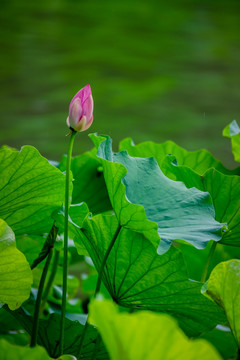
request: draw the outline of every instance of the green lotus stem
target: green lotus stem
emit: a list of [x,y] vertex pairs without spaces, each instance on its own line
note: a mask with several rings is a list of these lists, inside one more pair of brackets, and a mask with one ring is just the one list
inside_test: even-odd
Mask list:
[[53,252],[53,248],[51,248],[48,255],[42,274],[40,282],[37,296],[34,313],[33,324],[31,336],[30,348],[36,346],[37,342],[38,331],[39,323],[39,315],[41,302],[43,290],[44,285],[47,273],[52,256]]
[[42,299],[42,302],[40,312],[41,312],[41,314],[44,309],[49,293],[49,292],[51,288],[56,274],[57,268],[60,252],[60,251],[55,250],[55,252],[53,260],[52,269],[47,283],[45,289]]
[[74,140],[75,136],[76,136],[77,132],[73,130],[70,138],[67,157],[66,173],[65,192],[65,217],[64,240],[64,252],[63,273],[62,296],[62,305],[60,325],[60,354],[63,355],[64,345],[64,339],[65,319],[66,308],[67,288],[67,278],[68,270],[67,266],[68,256],[68,225],[69,203],[69,195],[70,179],[70,175],[71,159]]
[[207,276],[209,269],[210,264],[215,250],[217,245],[217,243],[218,242],[214,241],[213,242],[210,249],[205,265],[203,271],[201,279],[201,282],[205,282],[207,278]]
[[[94,295],[94,297],[95,299],[100,290],[102,279],[103,274],[106,263],[109,255],[112,249],[119,234],[121,229],[121,225],[119,224],[117,229],[105,254],[100,268],[98,278]],[[79,346],[79,350],[77,358],[79,359],[81,357],[81,353],[83,344],[89,325],[88,321],[86,319],[86,321],[81,338],[80,344]],[[97,345],[98,341],[97,340],[96,346],[99,346]]]
[[31,270],[32,270],[47,257],[51,249],[54,245],[54,243],[56,239],[58,231],[58,229],[55,225],[55,223],[54,223],[41,250],[37,258],[36,258],[31,266]]

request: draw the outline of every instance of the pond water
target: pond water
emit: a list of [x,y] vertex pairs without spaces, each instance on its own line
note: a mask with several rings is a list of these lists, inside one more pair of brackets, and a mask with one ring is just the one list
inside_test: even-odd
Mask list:
[[[94,121],[90,131],[108,134],[114,139],[115,149],[120,139],[131,136],[135,142],[150,140],[160,142],[170,139],[190,150],[206,148],[228,165],[234,167],[229,140],[221,137],[223,127],[234,119],[239,120],[240,110],[240,45],[240,1],[210,1],[196,0],[176,1],[127,0],[118,1],[45,0],[37,1],[1,0],[0,27],[1,56],[0,63],[1,97],[0,108],[1,129],[0,142],[19,148],[25,144],[34,145],[44,155],[56,160],[67,150],[68,139],[64,137],[68,130],[65,123],[70,100],[77,91],[87,83],[91,85],[95,104]],[[76,142],[74,154],[89,150],[93,146],[86,133],[80,133]]]

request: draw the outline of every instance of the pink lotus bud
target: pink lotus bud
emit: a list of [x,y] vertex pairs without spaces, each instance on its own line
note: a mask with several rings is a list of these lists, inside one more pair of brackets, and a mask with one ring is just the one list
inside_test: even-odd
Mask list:
[[91,125],[93,120],[93,100],[90,85],[86,85],[83,89],[79,90],[78,92],[73,98],[70,104],[69,109],[69,115],[67,119],[67,124],[69,128],[78,132],[84,131],[88,129]]

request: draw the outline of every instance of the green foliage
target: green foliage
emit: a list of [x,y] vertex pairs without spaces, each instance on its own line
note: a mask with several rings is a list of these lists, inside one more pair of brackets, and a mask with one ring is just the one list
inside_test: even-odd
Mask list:
[[[84,219],[89,215],[89,211],[88,206],[84,203],[80,203],[82,204],[72,204],[69,209],[69,220],[68,222],[69,236],[74,242],[75,240],[77,250],[79,255],[83,255],[88,256],[88,253],[85,247],[79,240],[81,237],[80,229],[81,229]],[[54,215],[54,216],[56,220],[56,224],[59,228],[60,232],[64,233],[64,213],[65,212],[61,211],[59,213]]]
[[148,157],[154,157],[157,161],[161,169],[162,163],[167,155],[172,155],[176,157],[179,165],[183,165],[190,168],[196,172],[200,175],[204,174],[208,169],[213,168],[225,174],[229,174],[229,175],[240,172],[239,168],[232,170],[227,169],[221,162],[213,157],[211,153],[204,149],[195,151],[188,151],[171,141],[167,141],[163,143],[159,144],[152,142],[144,142],[137,145],[133,143],[132,139],[126,138],[120,142],[119,147],[120,151],[126,150],[130,156],[147,158]]
[[230,124],[225,127],[223,131],[223,136],[225,136],[229,138],[231,138],[232,147],[232,151],[234,156],[235,161],[236,161],[240,162],[240,128],[237,123],[236,120],[233,120]]
[[[38,341],[38,345],[43,346],[51,357],[56,358],[60,356],[59,338],[60,336],[60,315],[55,313],[51,315],[47,320],[40,320],[39,326]],[[78,350],[82,332],[84,327],[85,326],[78,321],[73,321],[65,318],[65,333],[64,354],[71,354],[75,356],[78,354]],[[84,359],[91,359],[94,351],[96,339],[98,335],[97,329],[91,326],[88,333],[83,345],[83,355]],[[33,319],[24,311],[21,309],[14,313],[17,320],[21,323],[23,327],[27,332],[31,334],[32,323]],[[98,359],[107,359],[108,357],[104,346],[101,344],[98,355]]]
[[203,359],[210,360],[221,360],[220,356],[210,343],[205,340],[189,340],[178,327],[176,322],[169,315],[157,314],[143,311],[135,314],[127,314],[119,313],[111,301],[99,301],[95,300],[90,307],[90,317],[89,321],[97,325],[102,336],[104,342],[110,354],[112,360],[153,360],[157,359],[162,360],[170,360],[174,359],[185,360],[199,360]]
[[238,205],[240,193],[240,180],[239,176],[233,176],[234,173],[239,173],[239,168],[232,171],[227,169],[209,153],[205,150],[201,150],[193,152],[189,152],[173,143],[174,142],[168,142],[161,144],[155,144],[151,142],[144,143],[134,146],[129,138],[120,143],[120,149],[126,149],[130,155],[144,157],[153,156],[157,159],[158,163],[165,175],[171,179],[183,182],[188,189],[194,187],[202,191],[207,192],[211,195],[216,215],[216,220],[222,223],[227,223],[229,231],[225,231],[220,242],[230,245],[239,246],[240,224],[240,208]]
[[218,349],[218,351],[223,358],[227,360],[231,358],[231,359],[236,357],[237,355],[237,346],[231,331],[229,328],[225,327],[218,327],[213,330],[201,335],[199,338],[201,338],[205,339],[209,342],[216,348]]
[[[224,318],[218,308],[211,301],[207,301],[201,294],[201,284],[193,281],[189,281],[186,273],[186,269],[181,252],[172,247],[168,252],[163,255],[158,255],[154,247],[142,234],[122,228],[107,261],[103,279],[104,284],[114,300],[120,305],[131,309],[150,310],[169,313],[178,319],[180,325],[189,336],[195,336],[217,325],[218,321],[224,321]],[[107,216],[97,215],[92,219],[85,222],[83,226],[83,231],[85,235],[82,239],[98,271],[99,271],[104,255],[116,231],[117,225],[117,219],[113,216]],[[204,318],[202,315],[203,311],[205,314]]]
[[27,234],[34,234],[38,235],[44,233],[49,232],[53,224],[53,220],[51,217],[52,212],[60,208],[64,199],[64,175],[57,169],[48,163],[47,159],[43,158],[36,149],[30,146],[23,146],[20,152],[4,146],[0,151],[0,170],[1,174],[0,183],[0,218],[4,219],[12,229],[16,235]]
[[215,267],[210,276],[205,288],[206,294],[212,298],[225,312],[230,326],[239,349],[240,347],[240,306],[239,308],[240,300],[240,260],[229,260],[229,261],[220,263]]
[[17,247],[25,256],[30,265],[34,264],[33,263],[38,257],[43,247],[46,240],[46,238],[42,236],[36,235],[29,235],[24,234],[16,236],[16,245]]
[[40,346],[34,347],[36,348],[23,347],[12,344],[10,344],[6,341],[2,339],[0,339],[0,346],[1,360],[32,360],[50,360],[50,356],[49,358],[47,351],[42,347]]
[[171,157],[168,157],[163,165],[168,176],[178,181],[182,181],[189,188],[194,187],[202,191],[207,191],[211,195],[216,213],[216,220],[227,224],[227,229],[223,232],[221,242],[229,245],[240,246],[239,235],[240,237],[240,209],[239,205],[240,187],[240,176],[231,176],[223,174],[214,169],[209,169],[201,176],[196,173],[191,169],[185,166],[179,166],[173,161]]
[[[0,184],[0,301],[5,303],[0,311],[0,351],[9,358],[45,358],[101,360],[111,358],[115,360],[180,358],[187,359],[227,359],[236,357],[240,347],[239,279],[239,260],[231,260],[240,256],[240,216],[239,199],[240,195],[239,168],[230,171],[205,150],[189,152],[171,142],[160,144],[146,142],[135,146],[128,138],[121,142],[119,153],[113,153],[111,139],[106,136],[90,135],[96,147],[91,151],[73,158],[71,167],[73,178],[68,220],[68,256],[63,257],[62,242],[65,224],[63,203],[64,197],[66,158],[56,168],[40,155],[36,149],[26,145],[20,152],[4,147],[0,151],[0,169],[2,173]],[[38,302],[40,314],[39,329],[36,333],[38,347],[31,349],[26,346],[36,324],[33,318],[39,293],[38,288],[46,258],[54,246],[54,253],[43,288],[42,303]],[[67,262],[69,266],[65,328],[64,353],[61,357],[60,343],[60,314],[62,303],[62,274]],[[111,302],[91,302],[91,320],[97,327],[90,325],[85,328],[89,301],[99,291],[119,305],[119,314]],[[208,274],[216,265],[206,286],[207,297],[201,293],[202,285],[200,281],[203,272]],[[194,341],[187,337],[203,339]],[[217,246],[212,259],[212,250]]]
[[[102,171],[101,162],[96,156],[96,150],[94,147],[91,151],[78,156],[74,157],[71,162],[71,170],[74,178],[72,198],[72,204],[78,204],[82,202],[86,202],[91,212],[95,214],[103,212],[111,209],[111,205],[109,199]],[[66,170],[66,157],[65,155],[59,165],[59,168],[62,172]]]
[[209,194],[194,189],[188,189],[181,183],[172,181],[163,174],[154,158],[141,159],[141,158],[130,157],[126,151],[118,153],[113,153],[111,147],[111,139],[92,135],[91,137],[98,148],[97,156],[102,160],[103,169],[106,183],[113,208],[120,223],[124,227],[142,233],[152,242],[154,246],[158,246],[159,241],[158,234],[161,240],[158,250],[159,253],[163,253],[168,250],[173,240],[180,239],[184,240],[192,244],[198,248],[204,248],[209,240],[219,241],[222,225],[214,220],[214,211]]
[[[50,355],[54,358],[60,356],[59,342],[60,330],[60,316],[57,314],[53,314],[47,321],[41,320],[39,327],[39,344],[45,347]],[[72,321],[66,318],[65,328],[66,330],[65,335],[64,354],[71,354],[76,356],[78,353],[79,344],[84,326],[77,321]],[[94,351],[95,343],[98,333],[94,327],[90,327],[87,337],[83,345],[83,359],[92,359],[92,355]],[[106,351],[102,343],[98,355],[98,359],[106,359],[107,357]]]
[[[189,277],[194,280],[201,281],[202,274],[212,246],[212,242],[210,242],[205,249],[200,251],[197,249],[187,244],[175,244],[180,250],[184,257],[187,266]],[[233,258],[237,258],[240,259],[240,247],[231,246],[219,243],[216,247],[210,264],[207,273],[209,274],[218,263],[222,261],[226,261]]]
[[4,302],[8,305],[11,310],[14,310],[21,306],[24,301],[28,299],[30,292],[32,281],[32,275],[30,267],[24,255],[16,248],[15,239],[14,233],[4,220],[0,219],[0,302]]

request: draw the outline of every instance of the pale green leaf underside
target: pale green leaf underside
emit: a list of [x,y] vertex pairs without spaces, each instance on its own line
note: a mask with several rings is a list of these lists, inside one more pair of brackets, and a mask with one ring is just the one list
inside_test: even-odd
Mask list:
[[[222,311],[212,302],[204,297],[201,293],[201,284],[197,282],[189,281],[186,272],[186,268],[180,251],[172,247],[168,252],[163,255],[158,255],[153,245],[141,234],[122,228],[114,246],[109,255],[104,272],[103,279],[104,284],[115,301],[120,305],[129,308],[171,313],[174,317],[178,319],[179,323],[187,334],[194,336],[214,327],[218,322],[224,320]],[[85,221],[83,228],[84,236],[80,239],[85,245],[98,271],[99,271],[104,255],[117,229],[118,223],[115,216],[105,216],[99,215]]]
[[102,161],[106,183],[113,208],[122,226],[129,229],[143,233],[157,248],[160,236],[161,240],[158,250],[160,254],[167,251],[173,240],[180,239],[184,240],[192,244],[198,248],[204,248],[209,240],[219,241],[222,225],[215,221],[214,216],[214,211],[209,194],[195,189],[187,189],[183,183],[173,181],[169,179],[163,174],[154,158],[138,158],[130,157],[126,151],[119,153],[113,153],[111,146],[111,138],[91,135],[91,137],[98,149],[97,155]]
[[200,190],[209,192],[211,196],[214,205],[216,216],[216,220],[222,223],[227,223],[228,231],[224,232],[222,238],[221,243],[237,246],[240,246],[240,201],[239,203],[240,195],[240,177],[235,175],[229,176],[230,175],[225,175],[214,169],[209,169],[203,176],[199,176],[196,172],[185,166],[179,166],[174,162],[172,157],[167,157],[162,165],[165,174],[172,179],[183,182],[189,188],[195,187]]
[[5,147],[0,150],[0,171],[1,175],[0,182],[0,217],[4,219],[17,235],[24,234],[41,234],[49,231],[53,223],[51,216],[52,212],[60,208],[64,200],[64,190],[65,176],[57,169],[48,163],[47,159],[43,158],[35,148],[30,146],[25,146],[19,151]]
[[89,321],[97,325],[112,360],[171,360],[175,359],[182,360],[221,360],[220,356],[210,343],[205,340],[189,340],[178,327],[176,322],[169,316],[164,314],[157,314],[145,311],[133,314],[119,313],[115,305],[109,300],[102,301],[94,300],[90,305],[90,317]]
[[42,347],[41,346],[37,346],[33,348],[20,346],[11,344],[6,341],[2,339],[0,339],[0,348],[1,360],[49,360],[51,359],[48,354],[46,350]]
[[14,310],[21,306],[24,301],[28,299],[30,292],[32,281],[32,273],[29,264],[26,259],[24,255],[16,248],[15,243],[15,239],[14,234],[10,227],[3,221],[5,220],[0,219],[0,302],[3,302],[7,304],[11,310]]
[[237,123],[236,120],[233,120],[230,124],[225,127],[223,131],[223,136],[225,136],[229,138],[231,138],[232,148],[232,152],[234,156],[235,161],[236,161],[240,162],[240,128]]
[[230,326],[232,330],[234,336],[239,348],[240,348],[240,260],[233,259],[219,264],[215,267],[210,276],[207,285],[206,292],[217,304],[223,308],[225,312]]

